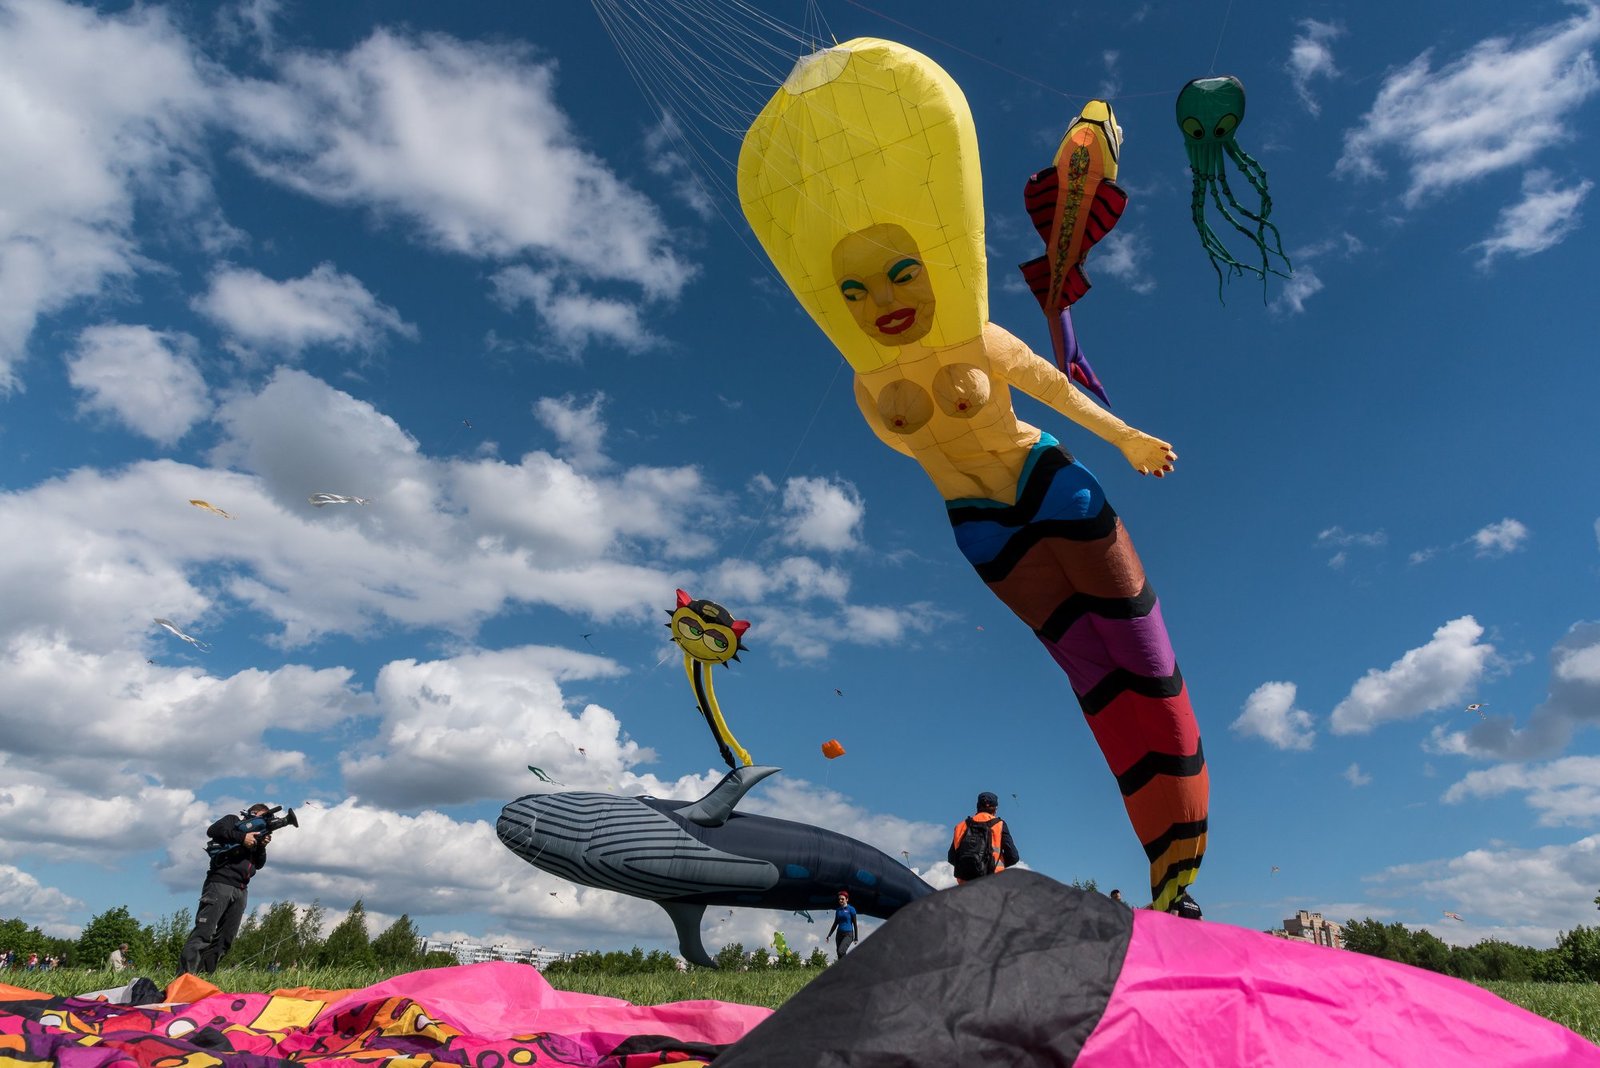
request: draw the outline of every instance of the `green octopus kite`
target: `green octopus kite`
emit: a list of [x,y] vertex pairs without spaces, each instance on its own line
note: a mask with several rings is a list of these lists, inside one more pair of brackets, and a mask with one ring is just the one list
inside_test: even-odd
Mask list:
[[[1265,294],[1266,275],[1291,276],[1273,267],[1271,256],[1279,257],[1288,271],[1293,272],[1277,229],[1268,219],[1272,205],[1265,169],[1238,146],[1234,135],[1245,114],[1245,95],[1242,83],[1233,76],[1197,78],[1186,84],[1178,95],[1176,107],[1177,122],[1184,133],[1193,180],[1191,207],[1193,221],[1219,280],[1219,301],[1222,295],[1223,265],[1236,274],[1253,273],[1262,279]],[[1252,241],[1261,252],[1260,268],[1236,260],[1205,220],[1207,190],[1224,220]],[[1228,184],[1223,161],[1226,152],[1260,198],[1259,211],[1252,212],[1237,201]]]

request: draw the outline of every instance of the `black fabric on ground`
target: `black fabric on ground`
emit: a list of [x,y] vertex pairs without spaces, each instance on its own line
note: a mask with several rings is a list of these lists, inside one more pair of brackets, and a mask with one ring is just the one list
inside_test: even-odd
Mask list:
[[1133,911],[1098,893],[1078,890],[1026,870],[1011,870],[923,898],[906,907],[714,1061],[715,1068],[846,1066],[853,1068],[925,1068],[930,1065],[1071,1066],[1105,1010],[1118,977],[1132,933]]

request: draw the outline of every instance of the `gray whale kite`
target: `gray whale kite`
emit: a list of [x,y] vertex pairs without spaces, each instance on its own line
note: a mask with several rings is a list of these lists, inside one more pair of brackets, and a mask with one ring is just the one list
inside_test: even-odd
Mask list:
[[906,866],[856,839],[806,824],[733,811],[749,789],[781,768],[743,765],[727,774],[703,799],[690,802],[592,792],[531,793],[504,806],[496,827],[504,845],[535,867],[582,885],[606,889],[658,902],[673,921],[683,958],[700,966],[715,967],[701,941],[700,926],[706,906],[749,907],[789,911],[832,908],[839,889],[847,890],[859,914],[882,919],[935,890]]

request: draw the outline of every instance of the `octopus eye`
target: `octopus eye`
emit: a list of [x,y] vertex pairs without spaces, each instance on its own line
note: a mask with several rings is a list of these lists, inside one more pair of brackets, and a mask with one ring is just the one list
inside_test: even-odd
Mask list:
[[1199,141],[1205,137],[1205,130],[1203,125],[1197,118],[1189,117],[1182,120],[1181,127],[1188,136]]
[[1239,120],[1236,115],[1230,113],[1224,115],[1218,121],[1214,133],[1217,138],[1221,139],[1230,136],[1237,127]]

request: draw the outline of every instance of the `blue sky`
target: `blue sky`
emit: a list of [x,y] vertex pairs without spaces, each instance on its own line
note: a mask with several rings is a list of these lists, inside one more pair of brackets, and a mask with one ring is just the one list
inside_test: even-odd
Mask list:
[[[1029,867],[1139,893],[1146,864],[1064,676],[958,555],[932,484],[862,424],[841,359],[773,275],[728,196],[738,129],[805,45],[755,18],[766,80],[739,67],[722,34],[610,38],[591,5],[0,3],[0,718],[0,910],[65,935],[116,903],[149,920],[195,901],[206,823],[259,797],[299,807],[304,826],[280,835],[253,900],[321,901],[337,916],[358,896],[381,924],[405,910],[429,933],[571,948],[669,945],[670,925],[653,906],[536,873],[494,839],[498,807],[536,786],[531,763],[572,787],[693,798],[719,777],[717,754],[662,627],[678,586],[753,621],[747,654],[716,681],[732,729],[759,762],[785,767],[747,806],[855,834],[947,884],[946,828],[994,789]],[[983,154],[993,319],[1044,350],[1043,320],[1013,266],[1037,252],[1020,194],[1086,98],[1109,95],[1123,128],[1128,213],[1088,261],[1095,288],[1075,309],[1079,336],[1124,420],[1177,445],[1175,476],[1141,480],[1111,448],[1024,399],[1021,414],[1056,434],[1103,480],[1155,583],[1202,729],[1213,784],[1210,849],[1194,891],[1210,918],[1261,929],[1300,909],[1425,925],[1455,942],[1497,936],[1540,946],[1595,915],[1600,787],[1600,500],[1588,436],[1599,391],[1591,211],[1600,8],[1590,3],[1036,5],[1010,23],[973,22],[969,4],[766,3],[771,18],[826,35],[897,38],[943,64],[969,97]],[[1250,94],[1239,143],[1264,164],[1295,277],[1218,289],[1188,215],[1189,176],[1172,102],[1184,82],[1212,72],[1237,74]],[[824,929],[789,914],[712,914],[707,941],[812,940]],[[754,78],[722,114],[680,105],[670,131],[650,102],[676,90],[703,104],[738,73]],[[372,503],[311,508],[315,492],[361,495]],[[154,625],[157,616],[209,644],[202,651]]]

